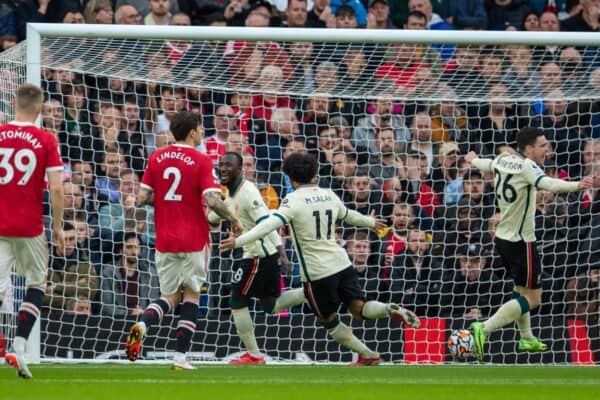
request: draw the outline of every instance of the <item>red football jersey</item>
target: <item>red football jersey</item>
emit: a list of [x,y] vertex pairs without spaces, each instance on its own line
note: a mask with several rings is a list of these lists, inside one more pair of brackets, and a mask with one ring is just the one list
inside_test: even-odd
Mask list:
[[142,185],[154,192],[156,247],[157,251],[173,253],[201,251],[209,242],[209,227],[204,208],[203,196],[206,191],[213,190],[220,191],[220,186],[215,182],[214,166],[210,158],[190,146],[175,144],[152,153],[142,180]]
[[0,127],[0,236],[15,237],[32,237],[39,236],[43,231],[43,207],[44,191],[46,187],[45,178],[47,171],[62,171],[63,167],[58,144],[54,135],[30,123],[14,121]]

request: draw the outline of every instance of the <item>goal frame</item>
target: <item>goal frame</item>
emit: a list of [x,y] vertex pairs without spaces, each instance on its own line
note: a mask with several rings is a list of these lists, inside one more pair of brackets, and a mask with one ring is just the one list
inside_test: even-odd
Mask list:
[[[349,43],[391,43],[477,45],[541,45],[600,46],[600,36],[581,32],[529,32],[507,31],[473,31],[407,30],[321,29],[317,28],[268,28],[171,26],[167,29],[161,26],[73,24],[27,23],[26,59],[26,82],[41,85],[42,41],[45,38],[70,37],[92,39],[134,39],[218,41],[232,40],[259,41],[334,42]],[[41,363],[41,341],[40,322],[38,318],[28,342],[27,356],[30,363]],[[60,358],[42,361],[60,362]]]

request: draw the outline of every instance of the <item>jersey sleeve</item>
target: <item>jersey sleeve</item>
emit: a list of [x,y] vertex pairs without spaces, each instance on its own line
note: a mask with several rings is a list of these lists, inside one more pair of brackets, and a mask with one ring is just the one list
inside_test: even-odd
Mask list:
[[473,166],[481,171],[488,172],[492,171],[492,166],[493,160],[488,159],[476,158],[471,163]]
[[201,157],[201,164],[199,170],[200,178],[199,176],[202,194],[206,193],[207,191],[211,191],[215,190],[220,192],[220,187],[215,178],[214,166],[211,160],[207,157]]
[[349,211],[348,209],[340,198],[332,191],[331,190],[331,194],[334,198],[337,205],[337,220],[344,220],[347,216]]
[[272,213],[273,216],[280,219],[283,223],[283,225],[286,225],[295,218],[294,217],[293,200],[288,196],[282,200],[280,206],[277,210]]
[[575,181],[571,182],[547,176],[544,171],[534,162],[529,159],[522,172],[522,176],[526,179],[529,184],[534,185],[535,188],[556,193],[569,192],[577,191],[579,187],[579,182]]
[[60,148],[56,139],[55,136],[50,133],[47,134],[48,142],[47,140],[48,148],[48,155],[46,160],[46,164],[45,168],[46,172],[55,171],[61,171],[65,168],[61,158],[60,152]]
[[256,224],[262,219],[269,217],[270,213],[258,189],[253,188],[253,190],[249,191],[249,196],[244,200],[247,202],[248,214]]

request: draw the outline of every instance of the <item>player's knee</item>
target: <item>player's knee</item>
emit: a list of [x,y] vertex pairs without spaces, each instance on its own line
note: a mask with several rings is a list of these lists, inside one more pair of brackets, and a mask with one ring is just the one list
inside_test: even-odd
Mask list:
[[249,304],[248,298],[244,296],[240,296],[232,295],[229,302],[230,304],[230,308],[234,310],[248,307],[248,302]]
[[330,331],[336,328],[340,323],[338,315],[335,313],[321,320],[320,321],[323,326],[329,331]]
[[348,309],[352,315],[354,319],[359,320],[365,319],[362,315],[362,310],[364,305],[364,301],[360,300],[354,300],[348,305]]

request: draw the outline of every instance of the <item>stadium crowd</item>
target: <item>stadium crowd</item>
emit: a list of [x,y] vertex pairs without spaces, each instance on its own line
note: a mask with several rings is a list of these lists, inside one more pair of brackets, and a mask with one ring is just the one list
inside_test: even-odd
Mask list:
[[[488,317],[511,291],[502,274],[492,241],[499,218],[495,203],[494,178],[471,168],[461,156],[471,149],[488,158],[501,151],[514,151],[515,133],[524,126],[544,127],[554,150],[543,167],[548,175],[572,180],[591,174],[600,182],[600,105],[594,97],[600,87],[600,65],[596,49],[561,46],[515,46],[329,45],[325,43],[205,42],[169,41],[132,59],[128,48],[109,49],[100,54],[105,65],[125,59],[167,84],[108,75],[74,73],[74,64],[43,68],[43,83],[47,96],[42,113],[42,126],[57,135],[66,169],[64,178],[66,251],[51,250],[47,306],[77,314],[101,314],[119,317],[138,316],[159,291],[153,261],[153,207],[137,207],[135,199],[148,154],[173,142],[168,123],[174,113],[185,108],[202,114],[206,139],[201,147],[216,163],[226,150],[243,154],[245,178],[257,184],[269,208],[276,208],[291,186],[279,169],[284,158],[295,151],[313,152],[320,160],[319,185],[332,188],[350,209],[387,217],[390,228],[377,233],[340,227],[336,235],[352,259],[368,297],[396,302],[412,309],[420,316],[449,316],[475,320]],[[270,0],[177,0],[0,0],[0,45],[4,51],[25,39],[26,22],[324,28],[568,31],[598,31],[600,27],[600,0],[561,1],[527,0]],[[537,236],[544,267],[542,314],[557,313],[598,319],[600,257],[600,189],[564,196],[540,192],[537,199]],[[209,273],[208,310],[216,316],[226,313],[232,255],[220,256],[215,247]],[[290,251],[291,266],[282,266],[282,288],[300,286],[298,266]],[[224,83],[235,90],[195,85],[202,80]],[[535,101],[497,100],[509,97],[537,97]],[[10,105],[2,105],[0,121],[8,119]],[[217,244],[226,227],[214,231],[213,242]],[[13,72],[0,66],[4,83]],[[577,94],[577,101],[564,99]]]

